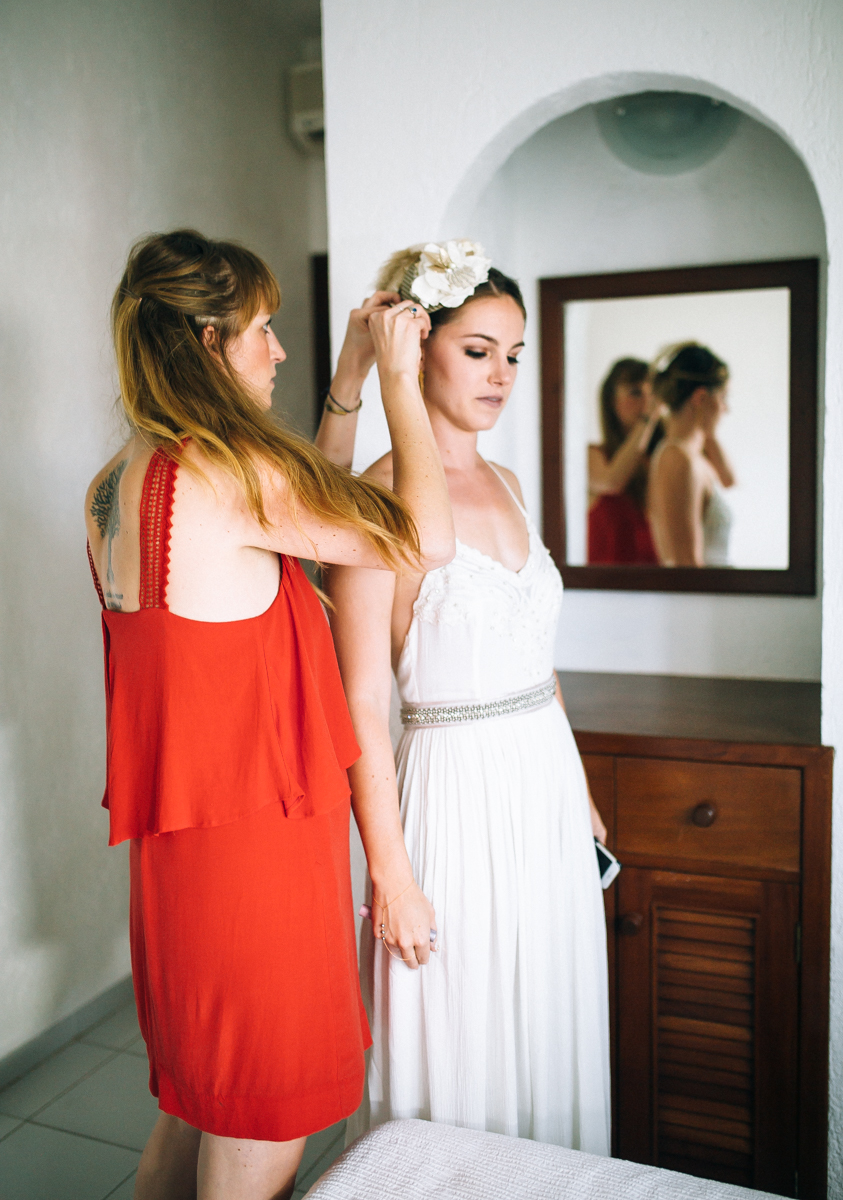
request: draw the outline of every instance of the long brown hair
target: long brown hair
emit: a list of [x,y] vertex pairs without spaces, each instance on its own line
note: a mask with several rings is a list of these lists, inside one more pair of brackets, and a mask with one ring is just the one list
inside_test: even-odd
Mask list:
[[[622,424],[616,410],[615,403],[617,388],[622,385],[631,385],[642,383],[648,378],[649,367],[646,362],[632,358],[624,358],[615,362],[601,385],[600,394],[600,411],[603,440],[602,446],[608,463],[612,460],[630,432]],[[630,495],[638,506],[643,509],[646,497],[648,464],[646,460],[641,463],[624,490]],[[658,424],[647,448],[647,456],[651,455],[657,444],[664,436],[663,426]]]
[[[333,463],[305,439],[284,428],[270,410],[262,408],[227,361],[226,349],[264,307],[271,313],[280,305],[280,290],[274,275],[261,259],[237,243],[209,240],[191,229],[146,237],[134,246],[112,304],[112,322],[122,402],[131,427],[175,457],[183,440],[190,437],[204,454],[238,480],[252,514],[265,529],[269,524],[257,465],[262,462],[281,471],[288,485],[293,515],[299,502],[319,519],[357,529],[390,567],[420,553],[418,534],[410,512],[400,498],[382,485],[357,477]],[[203,328],[212,325],[219,354],[211,354],[202,341]]]

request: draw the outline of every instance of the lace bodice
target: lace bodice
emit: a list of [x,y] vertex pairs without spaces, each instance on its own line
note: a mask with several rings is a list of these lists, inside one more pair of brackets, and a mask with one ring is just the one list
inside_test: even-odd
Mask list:
[[443,567],[428,573],[423,579],[397,670],[398,690],[403,703],[427,703],[452,700],[493,700],[545,682],[552,674],[554,642],[562,596],[562,579],[530,518],[525,512],[529,535],[529,554],[523,569],[515,573],[487,555],[458,541],[454,559]]

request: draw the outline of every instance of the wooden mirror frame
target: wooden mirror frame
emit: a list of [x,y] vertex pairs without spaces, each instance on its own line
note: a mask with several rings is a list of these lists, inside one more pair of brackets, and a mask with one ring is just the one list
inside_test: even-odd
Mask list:
[[[544,538],[568,588],[686,592],[770,594],[813,596],[816,592],[817,423],[818,293],[819,261],[813,258],[540,279],[543,503]],[[787,569],[586,565],[574,566],[566,563],[566,522],[564,489],[565,303],[571,301],[783,287],[790,289],[790,414],[789,565]]]

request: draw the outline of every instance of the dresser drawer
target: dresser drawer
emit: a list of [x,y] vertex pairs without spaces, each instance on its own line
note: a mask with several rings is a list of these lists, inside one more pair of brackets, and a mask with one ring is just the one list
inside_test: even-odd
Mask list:
[[800,867],[800,826],[801,772],[798,768],[754,766],[621,757],[616,760],[616,852],[622,861],[625,854],[693,861],[701,865],[744,867],[797,874]]

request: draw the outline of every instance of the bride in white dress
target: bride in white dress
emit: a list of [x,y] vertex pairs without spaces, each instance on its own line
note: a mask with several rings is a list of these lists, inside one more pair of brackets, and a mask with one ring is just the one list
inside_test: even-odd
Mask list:
[[[392,259],[378,285],[431,305],[432,331],[422,350],[423,392],[448,479],[458,541],[453,562],[424,576],[331,568],[332,627],[362,757],[350,772],[354,810],[366,851],[372,883],[373,934],[363,924],[362,973],[373,1038],[364,1103],[349,1124],[350,1136],[390,1119],[412,1117],[529,1138],[606,1155],[611,1150],[607,966],[603,902],[593,838],[606,833],[594,808],[553,669],[553,648],[563,589],[559,574],[524,508],[515,476],[482,460],[476,449],[477,433],[494,425],[511,392],[523,339],[524,311],[518,286],[483,261],[479,247],[451,243],[426,257],[434,264],[413,288],[419,250]],[[390,643],[405,724],[394,763],[389,735]],[[369,468],[371,476],[392,484],[391,455]],[[466,286],[470,270],[484,281]]]

